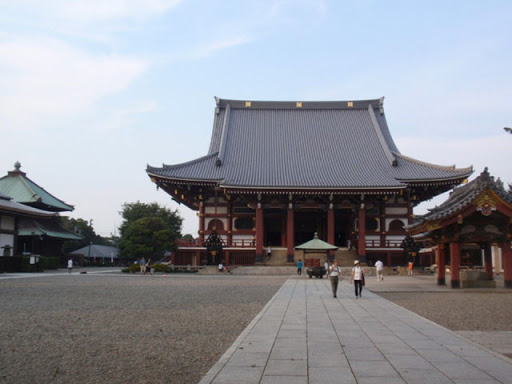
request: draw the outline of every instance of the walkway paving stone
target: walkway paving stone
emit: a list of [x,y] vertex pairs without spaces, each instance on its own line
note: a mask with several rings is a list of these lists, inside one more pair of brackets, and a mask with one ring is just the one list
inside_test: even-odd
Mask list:
[[370,292],[364,289],[362,299],[355,299],[352,285],[345,281],[341,282],[337,298],[333,298],[329,283],[326,279],[306,279],[294,278],[288,280],[249,325],[230,348],[200,382],[200,384],[257,384],[369,383],[390,384],[399,383],[440,384],[512,383],[512,361]]

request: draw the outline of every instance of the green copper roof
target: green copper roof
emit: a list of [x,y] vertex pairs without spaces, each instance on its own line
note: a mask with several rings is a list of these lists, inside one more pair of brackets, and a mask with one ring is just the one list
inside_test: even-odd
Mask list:
[[314,237],[313,239],[307,242],[302,244],[295,247],[295,249],[299,250],[314,251],[323,251],[336,250],[339,248],[319,239],[317,234],[315,231]]
[[15,171],[8,172],[8,175],[0,179],[0,192],[1,192],[9,196],[16,202],[49,211],[59,212],[66,211],[73,211],[74,207],[53,196],[41,187],[28,178],[24,172],[20,171],[21,166],[19,162],[15,162]]
[[69,240],[78,240],[82,239],[82,237],[67,231],[61,227],[56,222],[50,220],[46,221],[35,220],[29,219],[21,219],[18,224],[19,225],[18,232],[18,236],[46,236],[54,238]]

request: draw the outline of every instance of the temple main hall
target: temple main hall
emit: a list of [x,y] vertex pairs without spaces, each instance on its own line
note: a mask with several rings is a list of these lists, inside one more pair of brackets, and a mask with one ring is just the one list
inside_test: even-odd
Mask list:
[[304,256],[295,247],[314,238],[316,232],[320,239],[337,247],[330,255],[343,264],[356,258],[370,264],[380,258],[387,266],[404,264],[404,250],[400,247],[406,235],[405,227],[414,221],[413,207],[464,182],[473,172],[472,167],[459,168],[428,163],[402,154],[393,140],[384,112],[383,99],[340,101],[264,101],[216,99],[210,145],[207,155],[179,164],[147,167],[146,171],[152,181],[174,200],[198,212],[199,230],[197,240],[179,243],[179,249],[173,256],[173,263],[179,265],[223,264],[228,265],[289,265]]

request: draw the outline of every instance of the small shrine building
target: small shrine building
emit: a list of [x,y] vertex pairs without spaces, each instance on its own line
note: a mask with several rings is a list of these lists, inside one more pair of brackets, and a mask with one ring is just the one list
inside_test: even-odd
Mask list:
[[445,202],[425,215],[417,217],[414,223],[407,228],[411,235],[416,236],[421,235],[429,240],[435,245],[439,285],[444,285],[446,268],[449,264],[451,279],[451,288],[458,288],[463,286],[461,269],[474,269],[483,266],[486,273],[485,281],[493,281],[492,248],[501,249],[501,258],[504,275],[504,286],[512,289],[512,252],[511,248],[512,230],[512,194],[506,191],[502,182],[491,176],[486,168],[476,179],[462,186],[456,188]]
[[[393,140],[384,114],[383,99],[349,101],[305,102],[227,100],[216,98],[213,127],[208,153],[204,156],[184,163],[159,167],[148,166],[146,171],[152,182],[171,196],[176,201],[198,212],[199,236],[197,242],[181,243],[173,261],[177,264],[215,264],[222,261],[225,265],[267,263],[284,265],[296,261],[294,247],[312,239],[316,231],[320,239],[338,247],[336,258],[342,262],[347,252],[353,252],[356,258],[373,263],[378,257],[387,265],[403,265],[404,254],[400,246],[406,234],[404,227],[413,221],[413,207],[463,182],[472,172],[472,167],[460,168],[430,164],[401,154]],[[222,242],[222,252],[209,253],[203,244],[214,233]],[[270,258],[264,249],[271,247],[272,251]]]
[[72,211],[74,207],[57,198],[29,178],[21,169],[21,164],[16,162],[13,170],[8,172],[6,176],[0,178],[0,194],[7,197],[10,205],[24,206],[23,214],[16,218],[7,212],[2,213],[0,227],[0,244],[6,243],[11,244],[12,250],[8,256],[13,256],[25,253],[58,257],[62,256],[62,243],[67,240],[78,240],[83,238],[66,230],[59,224],[58,213]]

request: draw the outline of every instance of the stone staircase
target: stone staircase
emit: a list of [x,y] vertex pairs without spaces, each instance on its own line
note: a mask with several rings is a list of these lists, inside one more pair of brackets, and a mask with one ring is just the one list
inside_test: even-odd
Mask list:
[[[287,248],[272,248],[272,254],[269,259],[265,253],[263,265],[266,266],[289,266],[296,265],[296,263],[300,258],[303,262],[306,259],[319,259],[322,266],[326,260],[326,253],[324,252],[314,253],[308,252],[305,256],[303,251],[295,251],[294,262],[290,264],[287,260]],[[335,254],[335,258],[338,262],[340,266],[353,266],[354,261],[358,258],[356,250],[350,250],[346,248],[339,248]]]
[[233,269],[231,273],[234,275],[251,275],[274,276],[282,276],[297,275],[297,270],[296,266],[240,266]]

